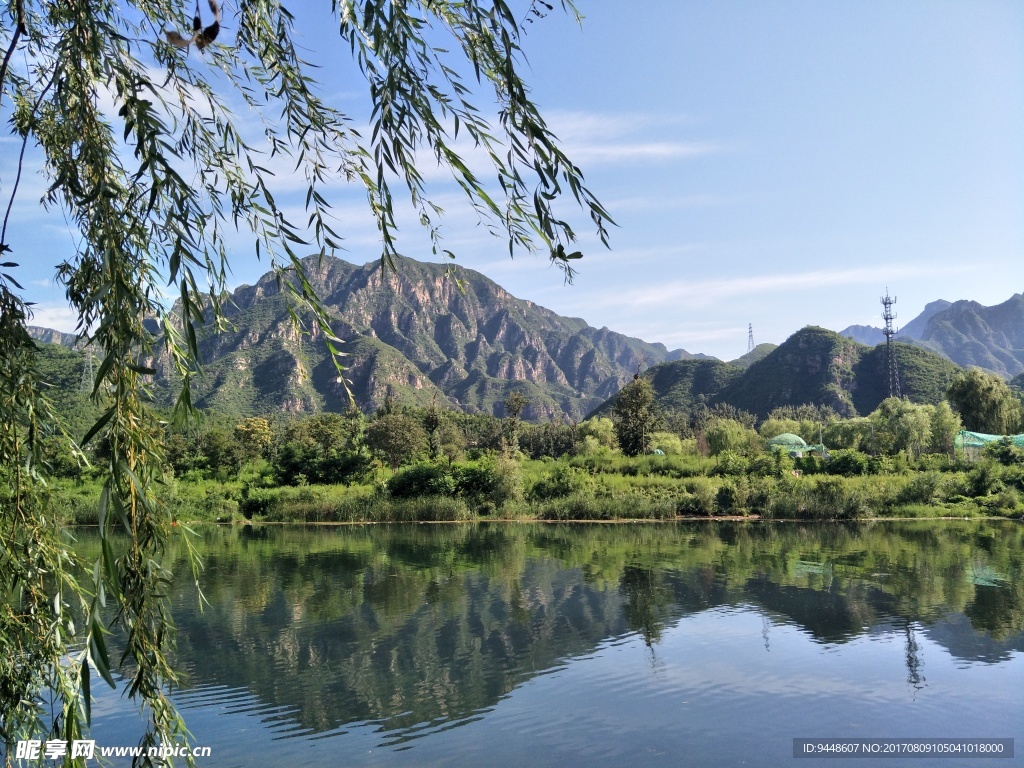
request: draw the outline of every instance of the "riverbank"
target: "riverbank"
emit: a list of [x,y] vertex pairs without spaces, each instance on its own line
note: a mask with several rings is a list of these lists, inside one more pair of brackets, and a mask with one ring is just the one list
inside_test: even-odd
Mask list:
[[[506,519],[520,521],[596,521],[718,519],[821,520],[1024,517],[1024,474],[1018,466],[1005,467],[990,461],[967,464],[934,462],[927,468],[904,467],[888,473],[850,476],[785,469],[735,467],[721,461],[672,457],[644,457],[616,462],[500,460],[445,466],[421,464],[392,473],[383,471],[366,484],[279,486],[256,468],[231,479],[175,478],[166,480],[160,495],[177,521],[334,523],[357,522],[438,522]],[[77,524],[94,524],[100,489],[95,481],[60,484],[53,489],[57,511],[65,522]]]

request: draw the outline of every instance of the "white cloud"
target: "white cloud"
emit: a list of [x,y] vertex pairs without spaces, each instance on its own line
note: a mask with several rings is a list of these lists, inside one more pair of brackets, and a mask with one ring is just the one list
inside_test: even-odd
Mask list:
[[680,196],[658,196],[652,197],[638,196],[607,199],[603,201],[606,207],[613,216],[625,211],[641,211],[646,212],[672,210],[683,208],[697,208],[727,206],[739,202],[739,198],[732,198],[721,195],[709,194],[695,194]]
[[726,151],[725,145],[712,141],[678,140],[670,137],[676,126],[691,124],[691,120],[684,116],[668,116],[649,114],[623,114],[614,115],[586,112],[548,112],[548,123],[572,160],[584,167],[625,162],[651,162],[688,158]]
[[710,142],[633,141],[635,142],[574,142],[566,145],[566,152],[573,162],[585,166],[626,162],[672,160],[699,156],[721,152],[723,147]]
[[75,333],[78,321],[78,315],[68,305],[54,304],[38,304],[32,307],[32,316],[30,322],[34,325],[67,333]]
[[[786,294],[830,287],[878,283],[880,269],[871,265],[852,269],[821,270],[798,273],[779,273],[745,277],[690,281],[677,280],[644,287],[606,293],[602,296],[591,296],[588,303],[595,306],[631,306],[640,309],[656,306],[685,304],[689,308],[706,307],[725,300],[734,300],[738,298]],[[932,275],[941,272],[952,274],[971,270],[967,265],[937,268],[926,264],[889,265],[883,272],[888,279]]]

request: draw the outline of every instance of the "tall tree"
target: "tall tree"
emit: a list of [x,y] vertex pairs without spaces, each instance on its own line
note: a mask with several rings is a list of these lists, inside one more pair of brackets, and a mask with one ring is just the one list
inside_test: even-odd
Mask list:
[[505,416],[502,426],[504,449],[504,453],[516,454],[519,450],[520,414],[529,405],[529,401],[520,391],[511,391],[503,401]]
[[913,404],[906,399],[892,397],[885,399],[869,417],[874,427],[875,448],[881,452],[893,454],[905,451],[918,455],[927,447],[931,439],[932,406]]
[[420,453],[428,449],[428,437],[426,432],[416,419],[411,416],[400,413],[390,413],[378,417],[367,426],[365,438],[366,444],[372,453],[394,470],[404,464],[411,462]]
[[958,414],[954,412],[947,401],[944,400],[934,407],[931,419],[931,439],[929,449],[932,453],[944,454],[953,457],[955,448],[955,439],[962,427],[962,423]]
[[[0,428],[0,600],[0,689],[0,721],[7,741],[23,735],[74,739],[89,722],[88,683],[97,673],[112,684],[98,602],[105,593],[127,638],[125,658],[130,690],[149,705],[152,725],[141,745],[182,742],[185,730],[165,692],[176,675],[164,652],[173,629],[163,587],[170,575],[156,565],[171,533],[171,517],[155,491],[163,462],[161,422],[144,395],[153,357],[163,350],[181,381],[174,420],[187,420],[192,408],[191,383],[198,367],[197,326],[224,322],[221,298],[229,271],[229,230],[252,231],[257,255],[269,258],[288,296],[310,309],[333,354],[340,354],[330,323],[298,259],[309,252],[330,253],[341,240],[330,220],[332,189],[340,180],[363,188],[380,235],[382,265],[394,265],[396,188],[404,188],[440,255],[452,256],[439,239],[440,208],[432,203],[423,171],[424,157],[447,170],[485,222],[506,239],[510,251],[541,248],[571,277],[575,234],[555,200],[564,189],[583,206],[604,241],[608,217],[532,103],[522,77],[521,32],[539,14],[535,4],[512,7],[504,0],[350,0],[302,6],[304,24],[323,24],[340,31],[338,51],[352,57],[349,77],[365,79],[371,109],[366,128],[322,100],[295,38],[294,17],[279,0],[238,2],[233,36],[207,16],[199,33],[189,37],[191,6],[166,0],[128,0],[101,3],[11,0],[0,23],[2,105],[22,146],[22,166],[13,179],[4,179],[4,198],[15,199],[23,170],[46,178],[45,204],[63,210],[81,245],[56,271],[79,322],[78,331],[100,358],[92,389],[104,412],[82,442],[97,436],[110,446],[102,462],[105,479],[98,514],[102,556],[92,585],[70,581],[71,555],[48,524],[39,440],[59,420],[45,400],[31,342],[25,331],[31,315],[16,274],[19,250],[4,219],[0,240],[0,389],[5,417]],[[281,162],[306,181],[305,209],[297,220],[275,196],[273,164]],[[68,655],[69,621],[68,602],[82,602],[86,618],[81,651]],[[34,691],[56,686],[64,712],[42,724]],[[459,133],[487,159],[487,178],[460,155]],[[118,527],[132,539],[123,556],[115,556],[110,535]],[[167,311],[161,290],[170,284],[180,296],[176,312]],[[494,105],[494,120],[471,102],[479,97]],[[263,136],[257,144],[238,113]]]
[[1000,377],[974,368],[956,374],[947,392],[947,398],[950,404],[960,415],[965,428],[977,432],[1000,435],[1014,433],[1022,427],[1022,409],[1020,400]]
[[620,390],[615,402],[614,409],[616,435],[622,452],[628,456],[634,456],[649,453],[653,434],[661,427],[661,419],[655,403],[654,389],[646,379],[638,378]]

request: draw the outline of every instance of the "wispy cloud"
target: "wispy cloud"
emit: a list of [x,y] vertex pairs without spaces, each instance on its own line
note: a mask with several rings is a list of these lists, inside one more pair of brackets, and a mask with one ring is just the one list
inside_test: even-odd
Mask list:
[[[878,282],[880,273],[878,267],[866,266],[851,269],[819,270],[800,273],[784,272],[746,277],[688,281],[676,280],[660,284],[614,292],[590,297],[590,304],[600,306],[628,306],[643,307],[686,304],[690,308],[709,306],[721,301],[744,297],[787,294],[838,286],[873,284]],[[926,264],[889,265],[883,272],[890,279],[912,277],[940,272],[950,274],[965,272],[972,268],[966,265],[937,268]]]
[[605,199],[605,205],[614,215],[620,212],[629,211],[641,211],[646,212],[672,210],[687,208],[702,208],[732,205],[740,202],[741,198],[712,194],[694,194],[678,196],[660,196],[656,197],[638,196]]
[[691,123],[687,117],[640,114],[613,115],[588,112],[555,112],[549,115],[549,124],[574,162],[590,167],[625,162],[650,162],[691,158],[726,151],[726,145],[715,141],[673,138],[672,134],[677,133],[680,125]]
[[636,141],[630,142],[574,142],[567,145],[567,153],[575,163],[586,166],[627,162],[669,160],[681,159],[721,152],[723,148],[719,145],[709,142]]

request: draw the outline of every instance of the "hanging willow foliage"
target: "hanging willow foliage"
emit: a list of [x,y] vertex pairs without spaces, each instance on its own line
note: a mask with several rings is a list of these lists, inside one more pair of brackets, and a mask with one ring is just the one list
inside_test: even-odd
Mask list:
[[[88,728],[91,684],[119,669],[127,678],[130,693],[144,703],[151,724],[141,746],[184,741],[184,725],[166,696],[176,676],[166,654],[174,637],[161,556],[174,530],[156,491],[162,465],[161,422],[146,401],[151,359],[162,354],[172,362],[181,383],[174,416],[182,420],[192,413],[191,383],[198,367],[197,328],[223,321],[221,302],[230,263],[225,238],[234,230],[254,233],[257,255],[267,259],[297,307],[309,308],[342,371],[338,341],[299,261],[300,255],[332,253],[342,239],[330,223],[331,188],[356,185],[363,190],[380,235],[382,267],[395,268],[395,188],[405,191],[431,237],[435,254],[455,256],[442,247],[438,226],[442,210],[430,200],[422,170],[425,162],[446,168],[487,227],[507,240],[509,252],[540,249],[572,277],[574,231],[554,212],[555,201],[567,194],[587,213],[603,242],[609,218],[544,122],[521,79],[523,30],[552,7],[542,1],[513,7],[502,0],[352,0],[296,4],[303,14],[317,14],[339,30],[339,54],[348,57],[369,88],[370,122],[363,127],[318,97],[310,66],[297,51],[292,13],[276,0],[243,0],[210,10],[221,19],[192,22],[192,4],[162,0],[9,0],[2,18],[2,108],[22,146],[17,176],[0,180],[4,197],[14,202],[23,170],[40,171],[49,182],[42,204],[63,212],[81,239],[76,253],[55,269],[78,320],[78,334],[100,357],[92,394],[105,410],[81,442],[104,439],[104,489],[96,516],[103,545],[96,563],[79,564],[47,508],[46,468],[39,453],[39,439],[61,428],[46,399],[26,326],[31,314],[17,279],[18,242],[8,242],[9,204],[0,239],[0,639],[0,733],[10,762],[17,738],[74,740]],[[306,183],[305,211],[297,222],[275,201],[270,159],[284,157]],[[481,179],[456,147],[460,135],[488,159],[487,177]],[[126,638],[120,659],[109,658],[102,607]],[[246,140],[253,123],[262,124],[267,143],[257,149]],[[161,289],[173,285],[177,309],[167,310]],[[497,106],[490,121],[470,99]],[[128,546],[115,548],[113,532],[127,535]],[[229,107],[246,112],[244,126]],[[578,16],[570,0],[562,8]]]

